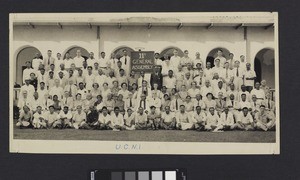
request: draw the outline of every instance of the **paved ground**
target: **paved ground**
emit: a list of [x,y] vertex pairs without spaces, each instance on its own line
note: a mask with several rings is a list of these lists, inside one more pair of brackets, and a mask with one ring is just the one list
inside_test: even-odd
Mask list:
[[213,132],[183,131],[173,130],[169,131],[163,130],[151,131],[153,130],[127,131],[121,131],[117,132],[113,131],[87,130],[83,130],[67,129],[63,130],[53,129],[49,130],[41,129],[37,130],[29,129],[20,129],[14,128],[14,139],[24,139],[47,140],[101,140],[124,141],[154,141],[177,142],[275,142],[275,132],[249,131],[231,131],[215,133]]

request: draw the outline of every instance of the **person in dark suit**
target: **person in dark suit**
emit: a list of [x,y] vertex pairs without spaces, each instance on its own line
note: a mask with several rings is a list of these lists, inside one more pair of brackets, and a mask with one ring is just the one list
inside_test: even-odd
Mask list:
[[155,67],[154,65],[154,71],[151,75],[150,80],[151,89],[153,90],[154,89],[153,86],[156,82],[158,84],[158,88],[156,89],[161,90],[163,81],[163,77],[161,73],[161,69],[162,69],[160,65],[156,65]]

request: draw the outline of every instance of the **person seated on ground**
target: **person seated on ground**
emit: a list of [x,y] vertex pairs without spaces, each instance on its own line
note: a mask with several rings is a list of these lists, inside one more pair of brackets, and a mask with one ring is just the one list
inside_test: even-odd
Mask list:
[[256,124],[256,128],[260,130],[260,129],[265,131],[274,130],[275,130],[275,126],[276,122],[275,116],[273,116],[271,112],[266,111],[265,105],[263,104],[261,105],[260,106],[260,110],[257,114],[256,112],[255,120]]
[[180,105],[180,111],[176,113],[177,127],[175,127],[179,130],[187,130],[194,129],[195,127],[195,126],[191,117],[190,114],[187,113],[185,109],[185,105]]
[[61,123],[60,118],[56,111],[55,110],[54,106],[52,105],[49,106],[49,111],[46,111],[44,117],[45,115],[45,121],[47,124],[47,128],[51,128],[49,129],[56,128],[61,128],[62,124]]
[[130,107],[129,109],[128,107],[127,112],[124,116],[125,128],[127,130],[135,130],[135,116],[132,109]]
[[93,125],[96,129],[103,130],[111,130],[112,128],[111,124],[112,120],[110,114],[109,116],[107,107],[104,106],[101,110],[101,112],[98,117],[98,121],[93,124]]
[[23,111],[21,111],[20,116],[16,125],[17,127],[22,128],[26,128],[30,127],[30,126],[32,122],[32,112],[31,112],[29,107],[26,105],[23,106]]
[[85,112],[83,112],[82,107],[82,105],[79,105],[76,107],[77,111],[75,112],[74,113],[72,120],[72,124],[75,129],[90,129],[90,127],[86,122],[87,119],[86,116]]
[[200,106],[203,111],[206,107],[204,101],[203,102],[202,97],[200,93],[198,93],[193,101],[194,103],[194,107]]
[[34,113],[33,118],[32,124],[34,129],[47,128],[47,125],[45,121],[44,113],[42,112],[42,108],[41,106],[37,106],[36,108],[36,112]]
[[209,111],[209,108],[213,107],[215,110],[216,104],[216,102],[213,98],[213,94],[209,92],[209,93],[206,94],[206,100],[204,100],[205,105],[206,109],[206,111]]
[[86,123],[93,129],[97,128],[93,125],[98,121],[98,119],[99,114],[95,106],[91,106],[90,105],[89,110],[87,113],[87,118]]
[[223,128],[224,127],[220,126],[220,119],[216,112],[215,113],[215,108],[213,107],[209,107],[207,114],[206,121],[205,129],[208,131],[214,131],[214,132],[218,131],[218,130]]
[[113,112],[111,114],[111,126],[113,131],[116,131],[125,130],[124,122],[124,118],[122,114],[120,114],[120,109],[119,107],[115,107]]
[[223,94],[224,93],[220,92],[218,94],[218,99],[214,100],[216,101],[216,110],[219,116],[222,112],[223,112],[226,105],[226,103],[223,98]]
[[165,106],[165,110],[164,111],[161,115],[161,128],[167,130],[172,130],[176,129],[176,120],[175,113],[170,111],[170,107],[169,106]]
[[201,106],[196,106],[196,110],[193,114],[193,120],[195,125],[195,129],[198,131],[201,131],[205,129],[206,119],[206,113],[201,110]]
[[233,125],[235,124],[234,117],[233,113],[229,111],[229,108],[227,107],[225,107],[224,112],[221,113],[220,118],[220,123],[218,123],[224,127],[222,129],[226,131],[228,130],[232,130],[236,127]]
[[159,113],[156,111],[156,107],[155,106],[151,106],[150,109],[150,111],[147,116],[148,125],[146,125],[150,128],[148,129],[157,130],[160,128],[161,121],[160,123],[161,120],[161,117]]
[[140,130],[146,130],[148,128],[147,123],[147,115],[148,114],[144,113],[144,109],[141,107],[139,107],[137,113],[135,115],[135,129]]
[[69,112],[69,108],[68,106],[64,106],[62,112],[61,110],[59,114],[60,120],[62,125],[61,128],[71,128],[72,126],[72,122],[71,124],[72,118],[72,114],[70,110]]
[[240,113],[240,115],[237,119],[237,123],[235,124],[235,128],[239,129],[240,130],[246,130],[246,131],[250,130],[254,130],[254,123],[252,115],[249,113],[249,109],[246,107],[244,107]]

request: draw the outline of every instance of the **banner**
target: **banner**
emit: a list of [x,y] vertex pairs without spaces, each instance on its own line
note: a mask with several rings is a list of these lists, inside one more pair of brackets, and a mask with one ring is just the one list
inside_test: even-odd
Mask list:
[[143,71],[146,73],[152,73],[155,64],[154,59],[154,51],[134,51],[132,52],[131,53],[131,70],[135,72],[139,72]]

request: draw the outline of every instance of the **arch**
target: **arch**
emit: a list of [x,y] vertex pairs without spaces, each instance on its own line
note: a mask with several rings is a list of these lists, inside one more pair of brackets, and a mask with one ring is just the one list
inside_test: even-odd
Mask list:
[[42,57],[41,51],[35,47],[27,45],[18,49],[15,58],[16,62],[16,66],[15,73],[16,71],[15,78],[16,76],[15,82],[21,85],[22,85],[22,81],[23,71],[26,67],[25,64],[26,61],[32,61],[34,58],[36,53],[38,53],[41,55],[41,59]]
[[63,55],[63,59],[65,59],[66,53],[69,53],[72,58],[74,58],[76,56],[76,52],[78,49],[81,50],[81,54],[82,56],[85,60],[89,58],[89,53],[85,48],[75,45],[70,47],[66,50],[65,51]]
[[214,60],[217,56],[217,51],[220,49],[222,49],[223,53],[223,56],[227,59],[229,58],[229,54],[230,52],[227,48],[221,47],[217,47],[213,49],[208,53],[208,54],[206,58],[206,60],[205,64],[206,66],[206,62],[211,62],[213,68],[214,64]]
[[272,48],[264,48],[260,50],[259,50],[256,55],[254,61],[254,69],[256,73],[257,79],[256,77],[256,82],[262,82],[260,81],[264,79],[266,80],[269,87],[271,88],[275,88],[275,72],[274,49]]
[[119,46],[112,51],[112,53],[114,53],[117,59],[120,59],[123,55],[123,50],[125,49],[128,53],[129,56],[131,52],[135,50],[129,47],[124,45],[125,46]]
[[166,60],[163,58],[165,54],[167,54],[169,59],[170,59],[171,56],[173,56],[173,52],[175,48],[176,49],[178,50],[178,55],[181,57],[183,57],[184,53],[183,52],[180,48],[174,46],[171,46],[167,47],[161,51],[159,58],[163,60]]

